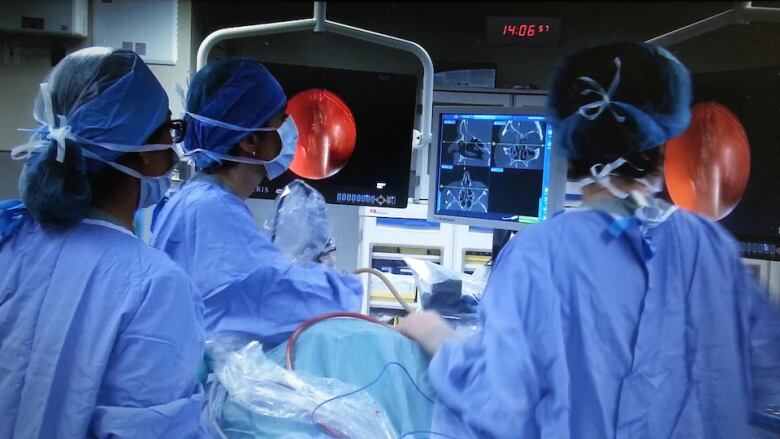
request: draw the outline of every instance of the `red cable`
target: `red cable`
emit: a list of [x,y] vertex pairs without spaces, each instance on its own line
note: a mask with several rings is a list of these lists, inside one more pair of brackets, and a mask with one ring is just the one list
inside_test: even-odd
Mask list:
[[293,356],[294,346],[301,333],[312,326],[320,322],[333,318],[345,317],[358,319],[374,323],[390,328],[391,327],[378,320],[366,315],[354,312],[341,311],[324,314],[314,317],[304,322],[292,333],[288,339],[288,343],[285,354],[286,368],[291,371],[293,370]]

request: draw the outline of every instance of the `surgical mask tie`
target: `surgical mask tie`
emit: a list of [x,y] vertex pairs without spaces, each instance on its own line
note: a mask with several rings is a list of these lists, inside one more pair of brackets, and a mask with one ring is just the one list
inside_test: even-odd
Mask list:
[[594,79],[584,76],[578,77],[577,80],[583,81],[590,87],[580,92],[581,95],[595,94],[600,96],[601,100],[586,104],[579,108],[578,113],[591,121],[595,120],[608,108],[618,122],[623,124],[625,117],[620,115],[615,111],[612,98],[620,81],[620,77],[621,63],[620,58],[617,57],[613,59],[616,67],[616,72],[606,92]]
[[[644,206],[648,204],[646,195],[641,192],[636,190],[628,192],[619,189],[612,183],[611,178],[614,170],[624,165],[627,161],[622,157],[608,164],[597,164],[592,166],[590,170],[591,176],[580,180],[581,185],[585,185],[591,183],[595,183],[605,188],[614,196],[621,199],[625,199],[631,194],[640,206]],[[652,195],[659,193],[663,191],[663,179],[659,177],[652,180],[643,177],[633,179],[647,188],[648,192]]]
[[624,158],[620,158],[608,164],[595,164],[590,169],[591,177],[587,177],[579,181],[584,185],[590,183],[595,183],[605,188],[613,195],[618,198],[623,199],[627,198],[629,194],[628,192],[618,189],[611,181],[612,172],[627,162]]
[[18,160],[25,159],[31,155],[49,146],[50,142],[54,142],[57,148],[56,159],[60,164],[64,162],[66,147],[66,139],[72,138],[71,128],[67,123],[66,116],[58,115],[59,127],[55,126],[55,119],[50,88],[49,83],[40,83],[40,90],[43,106],[45,120],[41,122],[47,131],[44,138],[12,148],[11,157],[14,160]]
[[216,120],[190,112],[184,112],[194,119],[206,124],[234,131],[245,132],[269,132],[276,131],[281,139],[282,147],[278,156],[269,161],[235,156],[219,153],[201,148],[190,150],[185,152],[184,156],[191,156],[195,154],[203,154],[219,163],[223,160],[241,163],[257,165],[262,165],[266,170],[267,177],[271,180],[275,179],[287,170],[292,162],[296,148],[298,139],[298,131],[293,118],[289,114],[280,127],[276,128],[270,127],[247,128]]
[[[11,151],[11,156],[12,160],[23,160],[49,146],[53,141],[57,149],[56,160],[63,164],[66,150],[66,139],[72,139],[71,127],[66,125],[58,128],[45,127],[47,131],[44,138],[14,147]],[[26,131],[31,131],[35,132],[37,130],[23,130]],[[60,120],[64,120],[63,116]]]
[[160,176],[147,176],[142,174],[135,170],[120,164],[103,159],[98,155],[88,150],[84,149],[82,152],[84,156],[105,163],[109,166],[127,175],[138,179],[140,183],[140,191],[138,207],[140,209],[152,206],[158,203],[163,197],[171,184],[171,178],[175,164],[175,162],[166,173]]
[[[278,128],[269,127],[265,127],[249,128],[236,125],[213,119],[195,113],[189,112],[185,112],[186,115],[188,115],[194,119],[207,124],[218,127],[234,131],[247,132],[264,132],[277,131]],[[288,119],[292,117],[289,115]]]
[[643,177],[635,179],[638,182],[644,185],[648,190],[651,194],[655,194],[659,193],[663,191],[664,182],[663,178],[659,177],[652,180],[647,178]]

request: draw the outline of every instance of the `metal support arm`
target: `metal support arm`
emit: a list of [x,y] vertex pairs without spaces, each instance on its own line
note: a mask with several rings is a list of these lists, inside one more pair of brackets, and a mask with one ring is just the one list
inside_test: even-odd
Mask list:
[[734,8],[720,13],[692,24],[651,39],[646,42],[663,46],[669,46],[707,33],[728,25],[737,24],[749,24],[754,21],[763,21],[780,22],[780,8],[753,7],[750,2],[739,2],[734,4]]

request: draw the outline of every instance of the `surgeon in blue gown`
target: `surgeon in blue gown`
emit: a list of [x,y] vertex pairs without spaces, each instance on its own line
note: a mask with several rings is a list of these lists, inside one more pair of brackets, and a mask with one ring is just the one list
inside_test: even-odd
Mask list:
[[297,142],[297,130],[294,120],[285,113],[287,99],[280,85],[265,67],[253,60],[229,58],[205,67],[193,77],[186,98],[187,126],[183,149],[194,161],[197,171],[196,175],[159,207],[154,219],[152,245],[168,253],[193,279],[202,292],[207,336],[222,332],[236,333],[262,341],[267,347],[283,342],[299,324],[316,315],[334,311],[358,311],[361,305],[362,289],[357,277],[322,264],[304,266],[288,260],[257,225],[245,201],[265,178],[275,179],[291,165]]
[[520,233],[500,252],[480,308],[483,332],[464,341],[453,339],[449,328],[433,313],[416,314],[403,321],[400,329],[434,354],[428,374],[437,394],[432,430],[460,438],[751,438],[750,411],[777,395],[780,370],[780,328],[777,309],[765,299],[743,267],[736,242],[718,225],[694,213],[680,210],[653,196],[662,186],[662,144],[685,130],[690,120],[691,85],[688,70],[666,50],[647,44],[615,43],[578,51],[559,64],[550,86],[549,113],[556,132],[555,147],[568,156],[571,179],[583,181],[584,208],[560,215]]
[[85,48],[65,57],[42,84],[33,111],[39,125],[29,143],[13,149],[13,158],[27,158],[18,183],[23,201],[0,201],[0,438],[124,438],[201,437],[199,418],[205,397],[197,375],[203,356],[203,329],[199,295],[190,279],[167,255],[146,245],[132,234],[134,211],[154,204],[167,189],[169,172],[174,163],[167,95],[144,62],[134,52],[104,48]]

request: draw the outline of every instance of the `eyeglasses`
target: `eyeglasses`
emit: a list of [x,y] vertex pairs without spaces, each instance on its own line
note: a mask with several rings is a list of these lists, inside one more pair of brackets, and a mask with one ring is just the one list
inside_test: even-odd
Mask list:
[[184,140],[186,132],[186,122],[181,119],[175,119],[170,121],[167,125],[167,127],[170,131],[173,142],[177,144],[182,142]]

